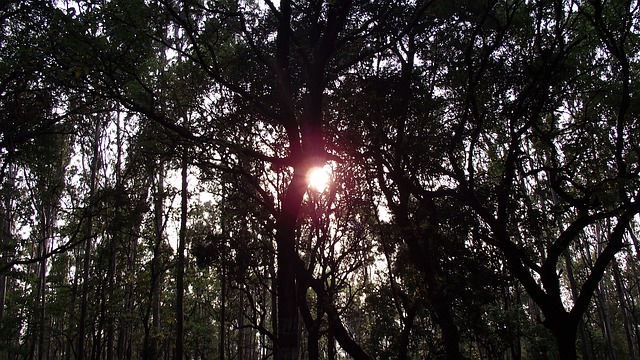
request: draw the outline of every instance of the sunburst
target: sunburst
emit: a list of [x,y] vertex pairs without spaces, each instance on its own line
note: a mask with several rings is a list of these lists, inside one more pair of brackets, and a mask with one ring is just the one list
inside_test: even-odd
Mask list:
[[331,171],[330,166],[326,165],[322,167],[315,167],[310,170],[307,174],[307,181],[310,188],[314,190],[319,192],[323,192],[329,184],[331,176]]

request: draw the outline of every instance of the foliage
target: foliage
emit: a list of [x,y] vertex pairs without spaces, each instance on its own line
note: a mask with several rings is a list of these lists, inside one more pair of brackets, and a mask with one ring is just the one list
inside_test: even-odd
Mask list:
[[[420,1],[171,1],[10,1],[0,7],[0,358],[181,358],[440,359],[638,358],[638,223],[640,171],[638,83],[640,14],[637,2],[556,0]],[[304,177],[313,166],[330,168],[330,182],[321,190],[309,188]],[[188,191],[182,192],[179,181],[184,166]],[[181,215],[186,215],[186,233],[179,230]],[[187,252],[178,251],[180,235]]]

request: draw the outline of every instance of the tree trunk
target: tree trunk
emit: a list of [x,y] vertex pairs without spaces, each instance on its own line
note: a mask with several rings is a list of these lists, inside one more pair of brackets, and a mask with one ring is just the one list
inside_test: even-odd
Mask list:
[[[71,315],[67,330],[67,344],[66,349],[65,360],[71,360],[74,353],[75,343],[74,338],[75,332],[77,328],[77,324],[73,321],[73,317]],[[75,314],[76,310],[77,301],[78,283],[78,277],[77,275],[73,277],[73,281],[71,285],[71,301],[68,310],[70,314]],[[72,257],[74,264],[77,269],[81,268],[80,263],[80,249],[76,248],[72,250]]]
[[116,355],[118,360],[131,359],[132,355],[131,342],[132,323],[131,317],[134,312],[134,303],[133,299],[135,290],[134,286],[137,272],[136,257],[141,224],[143,224],[144,214],[142,210],[147,202],[148,190],[149,192],[148,180],[143,180],[141,188],[139,183],[134,182],[133,187],[138,190],[131,194],[127,194],[122,182],[122,163],[121,159],[123,150],[120,117],[120,112],[118,112],[116,124],[117,153],[116,168],[116,188],[132,200],[132,206],[130,214],[132,222],[128,223],[130,227],[126,234],[124,239],[126,246],[126,258],[124,283],[123,286],[124,294],[122,303],[124,311],[117,314],[116,318],[118,324],[116,346]]
[[317,296],[319,306],[327,316],[329,329],[344,351],[355,360],[370,360],[369,356],[351,336],[340,319],[339,314],[332,301],[332,298],[325,288],[323,281],[314,278],[312,273],[306,268],[304,263],[298,256],[294,260],[294,265],[296,268],[296,276],[302,287],[309,287],[313,289]]
[[45,341],[47,340],[46,309],[46,289],[47,267],[47,260],[45,256],[48,252],[49,234],[49,227],[48,220],[45,220],[43,225],[44,227],[40,256],[44,256],[40,262],[38,286],[39,319],[38,322],[38,359],[41,360],[45,359],[46,346]]
[[[449,304],[440,303],[435,305],[436,320],[442,332],[446,357],[449,360],[460,360],[465,358],[460,351],[460,335],[456,325],[455,325]],[[436,297],[441,299],[441,296]]]
[[[276,223],[276,232],[275,239],[277,246],[277,342],[275,348],[275,360],[294,360],[298,358],[298,318],[297,297],[294,258],[298,257],[295,247],[295,234],[297,227],[297,220],[306,188],[305,180],[306,172],[296,167],[292,180],[287,189],[282,204],[281,212]],[[285,109],[290,106],[289,50],[292,6],[290,0],[281,0],[279,20],[276,43],[278,74],[274,74],[278,85],[277,89],[281,106]],[[290,145],[294,156],[301,156],[299,137],[299,128],[295,124],[296,115],[289,109],[288,114],[284,115],[290,122],[288,132]]]
[[82,360],[86,358],[85,346],[86,340],[86,328],[88,301],[89,283],[89,276],[91,261],[91,256],[93,236],[93,219],[97,172],[97,168],[99,160],[100,126],[100,120],[96,118],[96,122],[92,149],[93,155],[90,167],[90,174],[88,204],[85,233],[86,239],[84,252],[83,269],[83,282],[78,335],[78,344],[77,359]]
[[608,308],[607,299],[603,285],[598,287],[597,296],[597,302],[602,324],[603,335],[605,339],[607,346],[607,351],[611,360],[616,360],[617,358],[615,348],[613,341],[613,337],[610,317]]
[[397,213],[397,221],[402,230],[403,239],[411,253],[411,258],[416,267],[422,274],[427,290],[427,294],[434,317],[435,321],[441,330],[444,348],[447,360],[456,360],[465,359],[460,350],[460,334],[453,317],[451,305],[452,301],[443,289],[437,276],[440,271],[437,261],[440,255],[435,242],[438,240],[431,238],[439,236],[434,232],[429,232],[420,236],[424,239],[419,240],[418,235],[413,232],[411,223],[408,217],[406,211],[402,210]]
[[101,281],[98,287],[99,287],[97,291],[99,295],[100,299],[99,303],[99,310],[97,320],[97,325],[92,333],[93,337],[92,347],[91,352],[91,360],[99,360],[102,354],[101,353],[103,341],[103,336],[106,319],[106,285]]
[[237,359],[247,359],[251,354],[250,350],[245,347],[246,343],[245,338],[246,336],[244,326],[244,300],[245,295],[243,287],[243,284],[239,284],[238,289],[238,295],[237,312],[236,314],[238,330],[237,331]]
[[319,346],[320,336],[318,332],[319,331],[309,331],[307,335],[307,340],[308,344],[307,348],[308,352],[308,360],[318,360],[319,358]]
[[221,269],[220,279],[221,283],[221,303],[219,324],[219,340],[218,351],[220,360],[225,360],[226,329],[226,302],[227,292],[226,269],[226,256],[224,248],[223,249]]
[[129,275],[125,277],[126,281],[124,291],[124,312],[119,315],[119,331],[117,345],[117,355],[119,360],[128,359],[132,359],[131,337],[133,326],[131,317],[134,312],[135,306],[134,300],[135,294],[135,281],[137,273],[137,251],[140,232],[140,226],[143,222],[144,213],[140,211],[146,203],[149,187],[145,186],[145,190],[144,195],[139,195],[138,202],[138,206],[136,206],[135,220],[132,225],[133,227],[127,243],[128,249],[127,258],[126,273]]
[[[7,281],[6,274],[4,273],[0,273],[0,319],[4,319],[4,312],[6,293],[6,288]],[[3,253],[2,258],[2,260],[6,259],[6,257]],[[4,265],[4,261],[0,262],[0,266]]]
[[307,287],[300,286],[298,290],[299,304],[300,314],[303,320],[305,328],[307,331],[307,360],[319,360],[319,342],[320,338],[318,321],[321,321],[324,314],[321,309],[321,304],[317,304],[317,311],[316,318],[314,319],[309,306],[307,298]]
[[180,360],[184,359],[184,285],[185,249],[187,226],[188,204],[188,163],[187,152],[185,148],[182,157],[182,164],[181,175],[182,179],[181,190],[181,215],[179,239],[177,252],[176,271],[176,285],[177,289],[176,312],[176,340],[175,359]]
[[[603,285],[602,281],[598,287],[596,296],[598,308],[599,309],[603,328],[603,333],[607,346],[607,351],[609,354],[611,360],[617,360],[616,352],[614,344],[610,318],[607,300],[608,296],[605,293],[604,283]],[[602,243],[604,239],[601,232],[601,227],[598,222],[596,225],[596,237],[597,251],[598,257],[602,252]]]
[[114,291],[116,259],[116,249],[115,234],[107,233],[105,241],[107,242],[109,259],[107,266],[106,282],[102,284],[100,311],[100,325],[99,330],[103,330],[104,336],[101,336],[104,345],[104,349],[100,348],[97,353],[97,359],[105,358],[107,360],[113,360],[114,317],[113,308],[115,308],[115,302],[117,301],[113,295]]
[[614,280],[617,294],[623,322],[627,343],[629,358],[630,360],[634,360],[637,358],[635,349],[636,348],[632,331],[633,326],[629,318],[629,314],[627,308],[627,303],[624,291],[624,284],[617,259],[614,258],[612,262],[612,267]]
[[149,302],[145,321],[148,321],[149,315],[151,318],[151,325],[145,324],[145,335],[143,349],[143,359],[154,360],[160,357],[158,353],[158,338],[160,331],[159,313],[160,301],[160,288],[162,273],[160,259],[162,250],[164,227],[164,212],[163,214],[165,196],[164,189],[165,170],[163,160],[159,160],[158,177],[154,202],[154,217],[155,225],[154,234],[155,238],[152,247],[153,254],[151,259],[150,278],[151,285],[148,298]]
[[330,360],[335,360],[337,355],[335,343],[335,339],[333,334],[330,330],[327,335],[327,359]]
[[[580,336],[581,342],[581,347],[582,355],[584,360],[591,360],[593,357],[591,353],[591,349],[589,345],[589,340],[586,333],[585,328],[583,317],[580,317],[578,324],[578,328]],[[578,290],[573,271],[573,267],[572,263],[571,258],[568,251],[564,252],[565,263],[567,271],[567,276],[569,280],[570,288],[574,302],[578,299],[579,295]]]
[[107,273],[107,281],[104,285],[102,305],[101,311],[104,319],[106,330],[105,352],[104,357],[108,360],[113,360],[114,340],[114,333],[115,329],[113,308],[116,306],[115,302],[118,301],[113,295],[114,293],[116,257],[116,251],[115,234],[108,234],[107,241],[109,245],[108,254],[109,252],[109,257]]
[[[16,174],[15,167],[11,162],[7,166],[7,171],[6,182],[3,187],[5,191],[2,207],[2,224],[0,224],[2,233],[0,235],[0,267],[4,265],[9,261],[9,257],[13,255],[10,248],[13,246],[12,238],[13,228],[13,193],[15,185],[15,180]],[[4,313],[7,289],[7,281],[6,272],[0,272],[0,320],[4,318]]]
[[566,326],[557,326],[556,331],[551,330],[555,336],[557,344],[559,359],[566,360],[573,360],[577,359],[576,345],[576,329],[572,326],[568,325]]
[[407,310],[407,315],[402,322],[402,327],[399,344],[398,360],[408,360],[408,353],[411,333],[413,329],[416,312],[414,307]]
[[[272,290],[270,291],[271,299],[270,313],[272,329],[274,329],[274,337],[271,339],[272,343],[272,347],[274,350],[274,358],[277,351],[277,340],[278,318],[278,310],[277,303],[278,305],[277,282],[277,265],[270,261],[269,266],[270,276],[272,280]],[[268,353],[268,351],[265,352]]]
[[298,310],[296,284],[296,268],[295,260],[300,260],[295,250],[295,234],[297,227],[297,220],[304,194],[306,190],[306,173],[305,168],[295,170],[293,178],[287,190],[282,205],[282,210],[276,225],[277,261],[277,287],[278,301],[277,308],[278,312],[276,360],[298,360]]

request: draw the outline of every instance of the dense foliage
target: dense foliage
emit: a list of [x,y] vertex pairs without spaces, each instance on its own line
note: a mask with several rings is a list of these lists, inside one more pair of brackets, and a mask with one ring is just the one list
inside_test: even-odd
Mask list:
[[[370,1],[366,0],[256,1],[162,0],[38,1],[5,1],[0,13],[0,359],[619,359],[640,359],[640,240],[640,108],[639,97],[640,2],[615,0]],[[318,167],[326,168],[330,181],[323,187],[308,186],[308,172]]]

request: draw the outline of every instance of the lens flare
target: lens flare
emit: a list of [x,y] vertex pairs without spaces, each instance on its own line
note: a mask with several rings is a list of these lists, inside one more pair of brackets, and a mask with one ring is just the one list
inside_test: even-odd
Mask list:
[[328,165],[323,167],[315,167],[310,170],[307,174],[307,181],[309,186],[316,191],[323,192],[328,185],[330,178],[330,169]]

